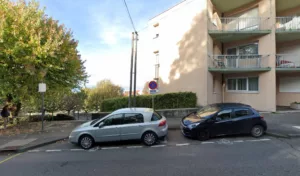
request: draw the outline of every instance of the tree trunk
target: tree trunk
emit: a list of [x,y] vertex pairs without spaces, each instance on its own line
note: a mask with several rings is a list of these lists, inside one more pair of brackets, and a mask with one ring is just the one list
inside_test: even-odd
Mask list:
[[70,115],[70,110],[67,111],[68,115]]
[[52,122],[53,120],[53,116],[54,112],[52,110]]

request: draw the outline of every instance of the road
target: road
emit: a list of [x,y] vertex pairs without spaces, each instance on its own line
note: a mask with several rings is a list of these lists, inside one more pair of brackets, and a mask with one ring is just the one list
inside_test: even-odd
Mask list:
[[[28,175],[32,176],[69,175],[73,176],[92,175],[103,175],[108,176],[123,175],[138,176],[142,175],[147,176],[153,175],[157,176],[162,175],[182,176],[191,175],[200,176],[204,175],[213,176],[217,175],[224,176],[264,176],[268,175],[277,176],[294,176],[300,174],[300,139],[288,139],[286,140],[274,138],[268,136],[258,139],[246,136],[216,138],[205,142],[195,141],[184,138],[178,131],[170,131],[167,140],[154,147],[145,147],[138,142],[102,144],[89,151],[82,151],[76,146],[70,144],[64,141],[17,155],[12,155],[8,156],[0,155],[0,169],[1,175],[9,176]],[[3,162],[6,157],[7,159]]]

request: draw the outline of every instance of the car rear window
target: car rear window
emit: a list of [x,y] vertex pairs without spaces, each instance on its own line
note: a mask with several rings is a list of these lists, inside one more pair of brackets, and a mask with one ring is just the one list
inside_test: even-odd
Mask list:
[[154,111],[152,115],[151,121],[157,121],[163,118],[162,117],[159,113],[158,113]]

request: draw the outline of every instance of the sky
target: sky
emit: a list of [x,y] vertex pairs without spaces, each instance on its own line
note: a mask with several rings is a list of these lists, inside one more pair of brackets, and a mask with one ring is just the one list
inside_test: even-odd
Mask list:
[[[121,86],[127,90],[129,86],[131,46],[131,33],[133,29],[126,10],[123,0],[40,0],[40,6],[46,8],[45,13],[57,20],[73,31],[74,38],[79,41],[78,49],[82,57],[86,62],[85,66],[88,74],[90,75],[89,80],[88,87],[93,87],[98,82],[104,79],[110,79],[112,82]],[[147,26],[148,21],[153,17],[182,1],[183,0],[126,0],[129,9],[136,29],[139,33],[137,71],[137,90],[143,89],[145,82],[153,80],[154,74],[154,57],[152,52],[148,49],[147,44],[152,37],[149,33],[149,29]]]

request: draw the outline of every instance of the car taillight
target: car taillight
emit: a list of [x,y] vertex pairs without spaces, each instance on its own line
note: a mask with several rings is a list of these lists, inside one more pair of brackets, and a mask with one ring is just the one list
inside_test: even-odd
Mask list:
[[161,121],[159,124],[159,128],[161,126],[165,126],[166,124],[166,120]]
[[262,119],[264,119],[264,117],[262,116],[259,117]]

